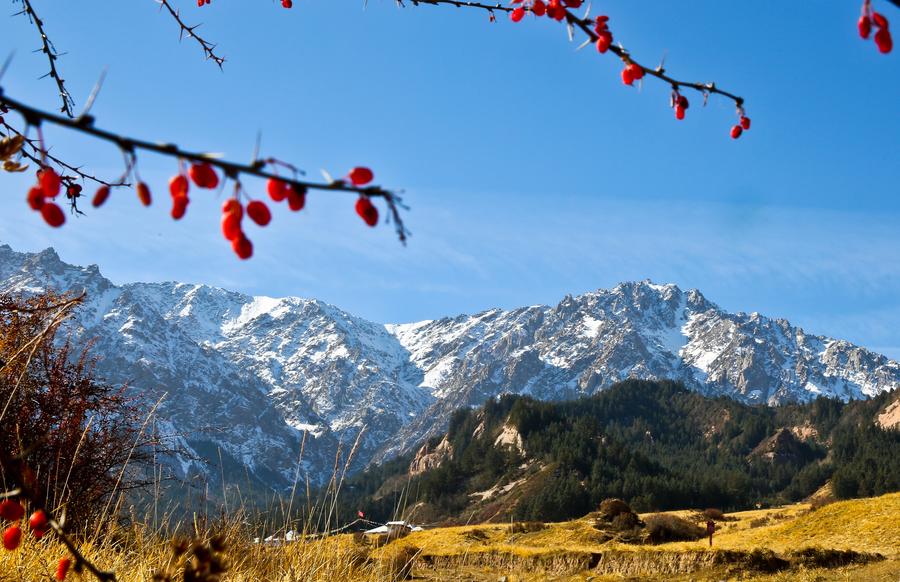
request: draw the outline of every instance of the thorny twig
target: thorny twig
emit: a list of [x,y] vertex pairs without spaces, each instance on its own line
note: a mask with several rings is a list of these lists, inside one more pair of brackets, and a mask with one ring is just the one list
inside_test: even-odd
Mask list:
[[[91,181],[100,185],[104,185],[110,187],[126,187],[131,185],[123,180],[108,181],[85,172],[80,167],[71,165],[48,152],[43,151],[37,141],[26,136],[4,120],[0,122],[0,127],[4,128],[10,135],[21,135],[25,139],[24,144],[32,151],[21,150],[22,155],[30,160],[39,166],[45,163],[41,158],[42,156],[56,164],[67,171],[77,175],[80,179]],[[72,178],[68,176],[63,176],[62,179],[68,185]]]
[[184,23],[180,16],[180,11],[176,9],[170,4],[169,0],[156,0],[160,5],[160,9],[166,8],[172,17],[180,27],[180,37],[182,38],[186,35],[195,40],[201,47],[206,55],[207,59],[214,61],[221,70],[225,59],[214,53],[215,45],[207,41],[196,33],[195,30],[200,25],[189,26]]
[[[667,75],[661,66],[656,68],[643,66],[634,59],[627,50],[620,45],[611,45],[608,50],[620,58],[626,63],[634,63],[642,67],[645,73],[666,82],[675,90],[683,87],[693,89],[705,95],[717,94],[732,100],[737,107],[742,107],[744,102],[743,98],[730,92],[720,89],[712,82],[706,83],[681,81]],[[505,6],[499,3],[493,4],[460,0],[407,0],[416,6],[422,4],[435,6],[444,5],[450,5],[459,8],[472,8],[484,10],[492,14],[496,11],[509,13],[514,10],[516,6]],[[567,9],[565,18],[567,23],[581,30],[591,42],[595,42],[599,39],[592,28],[594,20],[577,16]],[[403,0],[396,0],[400,6],[404,6]]]
[[56,82],[62,103],[60,111],[69,117],[73,117],[74,101],[67,89],[56,65],[56,61],[60,55],[44,30],[42,21],[34,10],[30,0],[17,0],[22,2],[23,10],[17,14],[26,15],[35,26],[41,38],[42,47],[40,51],[46,55],[49,62],[50,70],[45,76],[49,76]]
[[28,125],[38,127],[45,122],[86,134],[117,145],[128,159],[134,160],[136,150],[144,150],[179,159],[203,163],[220,168],[226,177],[238,182],[241,174],[267,179],[274,179],[290,185],[298,192],[305,192],[309,190],[349,192],[372,198],[382,198],[387,206],[399,240],[404,244],[410,233],[406,228],[400,214],[400,209],[407,209],[399,195],[395,192],[376,186],[355,186],[345,180],[333,180],[326,182],[314,182],[285,177],[266,170],[267,160],[257,160],[248,165],[224,160],[205,153],[184,150],[173,144],[162,144],[125,136],[95,127],[93,116],[83,115],[73,119],[40,110],[11,98],[4,94],[0,86],[0,106],[16,111],[22,115]]

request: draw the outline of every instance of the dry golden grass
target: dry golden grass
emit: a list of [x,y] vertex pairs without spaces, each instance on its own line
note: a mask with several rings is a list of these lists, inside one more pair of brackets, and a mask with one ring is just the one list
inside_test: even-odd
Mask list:
[[[393,580],[411,555],[416,555],[415,575],[418,579],[495,580],[507,575],[507,580],[622,580],[624,574],[636,579],[654,579],[646,574],[655,568],[672,571],[663,578],[674,581],[735,579],[734,572],[716,561],[716,556],[765,548],[780,554],[810,546],[880,553],[889,558],[885,561],[834,569],[791,570],[777,574],[742,574],[740,579],[763,582],[855,580],[899,580],[900,572],[900,492],[876,498],[836,502],[810,512],[808,504],[730,514],[731,521],[722,522],[711,553],[705,542],[682,542],[652,546],[606,542],[588,519],[552,524],[538,531],[513,532],[508,525],[497,524],[441,528],[414,533],[377,549],[372,543],[361,543],[349,534],[273,547],[251,543],[249,531],[237,521],[216,530],[227,538],[230,569],[225,579],[239,582],[262,581],[360,581]],[[117,530],[82,545],[85,554],[103,567],[117,570],[123,582],[150,581],[153,572],[164,566],[172,555],[166,541],[142,526],[127,530]],[[39,541],[27,537],[16,552],[0,552],[0,581],[48,580],[64,550],[52,538]],[[606,569],[589,570],[603,556]],[[678,515],[690,519],[696,512],[682,510]],[[686,573],[695,566],[701,570]]]
[[[357,581],[393,580],[403,565],[394,558],[404,556],[404,544],[396,542],[382,548],[358,544],[349,534],[318,540],[277,545],[254,544],[243,528],[232,525],[214,530],[225,537],[228,570],[224,579],[237,582]],[[127,531],[116,531],[92,541],[82,542],[79,547],[85,557],[102,569],[114,570],[121,582],[151,582],[154,573],[161,570],[173,561],[170,542],[162,537],[147,535],[145,528],[135,528]],[[0,550],[0,582],[51,580],[59,559],[65,555],[64,548],[49,536],[41,541],[26,534],[20,547],[12,552]],[[91,580],[91,576],[85,573],[83,580]]]

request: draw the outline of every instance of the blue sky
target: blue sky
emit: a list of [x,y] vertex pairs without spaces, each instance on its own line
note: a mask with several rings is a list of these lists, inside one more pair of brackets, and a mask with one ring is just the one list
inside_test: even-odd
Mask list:
[[[547,20],[490,24],[480,12],[423,6],[399,9],[390,1],[299,0],[287,11],[279,3],[218,0],[203,8],[181,1],[186,21],[204,23],[201,30],[228,59],[223,73],[204,59],[197,45],[178,41],[175,25],[149,0],[120,3],[34,2],[63,56],[60,65],[79,106],[104,67],[110,71],[94,112],[101,127],[248,160],[258,131],[263,134],[263,153],[295,162],[315,175],[321,167],[338,176],[357,163],[374,168],[378,183],[405,189],[412,239],[404,249],[387,225],[371,231],[354,215],[352,196],[313,194],[301,216],[279,207],[269,228],[249,230],[257,252],[250,262],[238,262],[219,233],[217,194],[194,195],[186,220],[169,221],[165,183],[176,167],[171,159],[142,155],[140,173],[154,188],[158,203],[143,210],[130,190],[116,192],[106,207],[52,231],[23,203],[28,179],[3,175],[0,187],[9,201],[0,220],[0,240],[22,251],[55,246],[64,260],[78,264],[97,263],[113,281],[178,280],[205,282],[257,294],[317,297],[375,321],[410,321],[490,308],[557,302],[561,297],[644,277],[700,289],[721,307],[787,318],[809,331],[843,337],[900,358],[900,54],[882,55],[855,35],[858,1],[785,6],[781,2],[602,2],[614,33],[642,62],[655,63],[665,54],[668,71],[681,78],[715,82],[744,96],[754,129],[734,143],[726,135],[735,118],[731,103],[714,97],[704,110],[696,97],[684,123],[673,120],[666,87],[651,80],[638,90],[621,85],[617,59],[568,44],[564,28]],[[16,52],[2,85],[9,94],[49,109],[57,106],[53,83],[37,77],[45,71],[34,31],[22,17],[0,18],[0,53]],[[121,156],[108,146],[49,127],[46,133],[57,154],[108,176],[121,172]],[[900,12],[882,0],[875,5],[900,26]]]

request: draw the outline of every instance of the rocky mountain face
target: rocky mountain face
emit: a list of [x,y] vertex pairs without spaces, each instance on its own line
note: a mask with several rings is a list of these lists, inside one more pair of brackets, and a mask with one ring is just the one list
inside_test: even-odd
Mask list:
[[355,447],[352,468],[413,450],[423,439],[443,432],[453,411],[504,393],[526,394],[541,399],[567,399],[596,392],[626,378],[670,378],[706,395],[727,395],[750,404],[804,401],[823,395],[845,400],[869,397],[900,386],[900,363],[847,342],[808,334],[786,321],[753,314],[724,312],[696,291],[647,282],[623,283],[612,289],[565,297],[557,306],[535,306],[400,325],[371,323],[315,299],[253,297],[209,286],[180,283],[111,283],[96,266],[78,267],[64,263],[51,248],[39,253],[19,253],[0,245],[0,292],[35,292],[45,288],[87,292],[87,302],[72,321],[71,334],[97,341],[93,352],[102,358],[97,372],[108,381],[126,383],[151,406],[159,400],[155,427],[191,453],[172,465],[179,477],[214,476],[219,470],[189,459],[192,455],[224,467],[244,479],[244,468],[259,481],[276,488],[289,486],[298,475],[318,482],[331,476],[338,447],[346,454]]

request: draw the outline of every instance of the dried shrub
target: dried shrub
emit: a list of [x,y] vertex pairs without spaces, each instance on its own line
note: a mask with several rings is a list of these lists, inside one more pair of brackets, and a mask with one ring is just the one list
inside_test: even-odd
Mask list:
[[472,530],[465,533],[466,540],[477,542],[483,542],[489,539],[489,537],[484,531],[480,530]]
[[724,521],[726,518],[724,513],[720,509],[712,508],[706,508],[702,513],[705,518],[716,521]]
[[769,523],[769,517],[761,517],[753,519],[749,522],[749,526],[751,529],[761,527]]
[[629,505],[621,499],[615,498],[609,498],[601,502],[599,509],[600,512],[606,519],[611,520],[622,513],[631,513],[632,511]]
[[705,529],[685,519],[669,514],[656,514],[646,519],[646,530],[649,542],[655,544],[679,541],[695,541],[705,537],[706,533]]
[[624,512],[615,516],[612,521],[612,526],[614,530],[621,531],[631,530],[639,527],[641,523],[639,516],[632,512]]
[[778,572],[787,568],[790,566],[790,562],[776,555],[772,550],[757,548],[748,553],[738,571],[743,572],[749,570],[760,572],[771,573]]
[[543,530],[549,527],[545,523],[541,522],[529,521],[531,522],[517,522],[510,525],[508,530],[510,534],[514,534],[529,533]]
[[840,550],[817,547],[807,547],[791,552],[789,556],[793,565],[809,568],[836,568],[858,563],[863,563],[872,561],[883,560],[884,556],[877,554],[867,554],[849,550]]
[[822,496],[814,498],[810,501],[810,511],[815,511],[825,506],[833,503],[837,500],[832,497],[828,496]]

